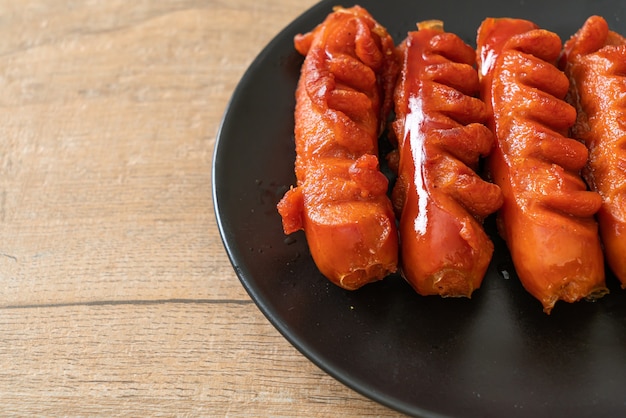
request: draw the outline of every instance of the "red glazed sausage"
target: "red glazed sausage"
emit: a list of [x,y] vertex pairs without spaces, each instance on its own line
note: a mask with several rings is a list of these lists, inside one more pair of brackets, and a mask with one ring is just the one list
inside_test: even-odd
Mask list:
[[444,32],[440,21],[428,21],[418,24],[419,31],[410,32],[399,48],[403,61],[394,99],[396,119],[393,125],[399,151],[398,178],[393,193],[394,206],[400,215],[401,267],[403,275],[419,294],[458,297],[469,297],[481,284],[493,252],[493,244],[482,228],[482,219],[498,209],[503,201],[499,187],[480,178],[475,172],[480,156],[485,156],[491,151],[494,142],[492,133],[483,123],[487,118],[487,111],[483,102],[476,97],[479,92],[478,76],[474,67],[475,51],[454,34]]
[[586,145],[589,151],[589,158],[583,174],[591,189],[597,191],[602,198],[602,205],[597,215],[606,261],[626,289],[626,101],[626,39],[616,33],[609,30],[607,23],[601,16],[591,16],[574,36],[565,43],[564,52],[561,58],[561,64],[571,81],[568,98],[578,111],[577,121],[572,130],[572,135]]
[[390,109],[394,84],[398,69],[393,40],[386,30],[373,19],[365,9],[356,6],[348,9],[337,8],[313,31],[295,38],[295,48],[305,56],[296,93],[295,126],[296,157],[295,168],[297,186],[288,191],[278,205],[278,211],[282,217],[284,233],[289,234],[303,228],[313,258],[320,271],[334,283],[346,289],[355,289],[367,283],[383,278],[397,269],[398,255],[398,240],[393,209],[387,194],[388,180],[378,168],[378,140]]
[[604,264],[595,215],[602,203],[598,193],[588,191],[579,173],[587,161],[587,149],[579,142],[566,136],[576,117],[576,110],[564,101],[569,85],[568,79],[555,65],[562,48],[561,41],[555,33],[539,29],[533,22],[517,19],[498,19],[488,18],[480,25],[477,38],[477,58],[483,98],[491,110],[490,126],[496,137],[496,147],[488,159],[487,165],[493,179],[502,189],[504,200],[498,219],[501,236],[506,240],[517,273],[524,287],[541,302],[546,313],[550,312],[558,300],[574,302],[584,298],[596,298],[605,294]]

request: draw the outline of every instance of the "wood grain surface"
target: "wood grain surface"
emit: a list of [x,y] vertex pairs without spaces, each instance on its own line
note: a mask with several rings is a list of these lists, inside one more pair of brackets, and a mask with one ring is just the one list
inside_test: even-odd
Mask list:
[[273,36],[315,2],[290,0],[188,0],[139,1],[0,0],[0,169],[0,334],[0,416],[398,416],[395,412],[367,399],[329,377],[300,354],[269,323],[241,287],[222,247],[213,212],[211,193],[211,163],[217,129],[228,100],[245,69]]

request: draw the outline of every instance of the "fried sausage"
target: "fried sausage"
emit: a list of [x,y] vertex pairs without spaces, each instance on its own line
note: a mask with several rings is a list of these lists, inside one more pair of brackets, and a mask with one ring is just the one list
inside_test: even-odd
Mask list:
[[346,289],[356,289],[367,283],[383,278],[396,270],[398,261],[398,237],[392,205],[388,195],[388,178],[379,170],[378,141],[390,110],[395,79],[399,68],[391,36],[365,9],[356,6],[348,9],[337,7],[324,21],[309,33],[295,37],[295,48],[305,56],[296,93],[295,126],[296,159],[295,168],[297,187],[290,189],[278,204],[278,211],[282,217],[284,233],[288,234],[303,229],[314,261],[321,272],[334,283]]
[[580,30],[565,43],[564,52],[561,58],[561,66],[571,80],[568,99],[577,109],[577,120],[572,130],[572,135],[586,145],[589,151],[589,158],[583,174],[590,188],[598,192],[602,198],[602,205],[597,215],[606,261],[621,283],[626,289],[626,100],[626,39],[614,32],[609,30],[607,22],[600,16],[593,16],[588,19]]
[[597,298],[608,292],[605,285],[603,256],[595,216],[601,205],[600,195],[588,190],[579,172],[589,157],[585,146],[567,135],[576,118],[576,110],[564,101],[569,85],[567,77],[555,65],[563,46],[557,34],[538,28],[534,23],[519,19],[499,19],[487,18],[480,26],[477,37],[477,57],[482,95],[491,112],[490,126],[496,137],[496,147],[488,159],[487,165],[493,179],[502,189],[504,201],[498,217],[499,229],[509,248],[517,274],[526,290],[541,302],[546,313],[550,312],[558,300],[574,302],[584,298]]
[[402,57],[401,71],[394,97],[396,119],[393,124],[399,152],[398,177],[393,192],[393,201],[400,218],[399,223],[402,274],[420,295],[459,296],[470,297],[473,291],[479,288],[491,259],[494,247],[482,226],[483,219],[498,209],[503,200],[499,187],[482,179],[476,172],[480,156],[486,156],[492,149],[494,142],[492,133],[483,123],[487,118],[487,110],[483,102],[477,98],[479,91],[478,75],[474,67],[475,51],[455,34],[444,32],[442,21],[426,21],[418,24],[418,31],[410,32],[398,48]]

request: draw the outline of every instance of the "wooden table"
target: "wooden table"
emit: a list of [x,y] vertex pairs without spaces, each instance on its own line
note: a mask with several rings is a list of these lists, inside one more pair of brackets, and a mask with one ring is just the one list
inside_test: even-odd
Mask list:
[[218,126],[233,89],[251,61],[278,31],[315,2],[311,0],[228,0],[106,1],[0,0],[0,140],[2,144],[0,192],[0,415],[100,416],[394,416],[398,414],[367,399],[332,379],[296,351],[268,322],[242,288],[224,252],[214,217],[211,193],[211,163]]

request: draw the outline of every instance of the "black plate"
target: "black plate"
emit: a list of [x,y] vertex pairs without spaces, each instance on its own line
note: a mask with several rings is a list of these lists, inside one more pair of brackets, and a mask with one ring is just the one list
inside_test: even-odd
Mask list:
[[[481,288],[470,301],[418,296],[400,277],[392,277],[354,292],[345,291],[331,284],[319,274],[309,255],[304,235],[300,232],[285,240],[275,205],[294,180],[293,167],[294,158],[293,127],[294,91],[302,59],[293,49],[292,39],[296,33],[307,31],[323,20],[337,1],[325,1],[312,8],[283,30],[259,55],[240,82],[225,113],[215,148],[213,172],[214,205],[220,230],[229,257],[245,289],[274,326],[311,361],[344,384],[378,402],[411,415],[503,417],[528,416],[624,416],[626,412],[626,291],[621,291],[614,276],[608,277],[611,294],[596,303],[558,304],[550,316],[543,314],[541,305],[524,291],[511,270],[507,249],[495,232],[492,218],[485,224],[496,244],[495,256]],[[592,13],[603,15],[614,30],[626,34],[626,2],[619,0],[592,1],[570,0],[517,0],[508,4],[491,0],[387,1],[360,1],[398,42],[422,19],[443,19],[447,30],[455,32],[473,46],[478,26],[486,16],[509,16],[530,19],[568,39]],[[501,271],[512,273],[508,281]]]

